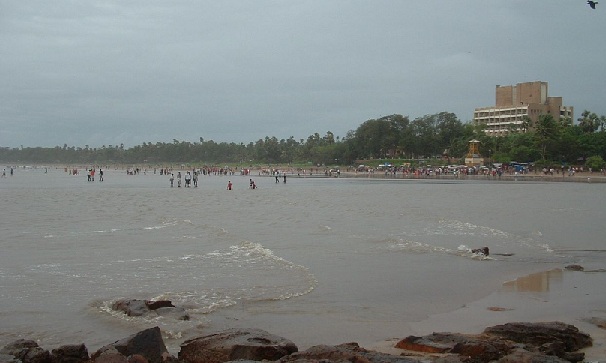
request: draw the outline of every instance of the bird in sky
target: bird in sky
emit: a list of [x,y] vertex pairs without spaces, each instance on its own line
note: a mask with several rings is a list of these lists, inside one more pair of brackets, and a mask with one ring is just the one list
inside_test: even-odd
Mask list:
[[596,1],[588,0],[587,3],[592,9],[595,9],[597,4],[599,3]]

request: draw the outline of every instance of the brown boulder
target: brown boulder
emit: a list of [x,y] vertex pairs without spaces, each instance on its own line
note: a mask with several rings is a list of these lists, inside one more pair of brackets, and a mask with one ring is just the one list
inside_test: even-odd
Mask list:
[[269,333],[259,329],[240,330],[236,329],[230,329],[225,331],[218,333],[185,341],[181,346],[181,349],[178,355],[179,360],[188,363],[220,363],[232,360],[267,360],[274,361],[299,350],[295,344],[289,340]]
[[172,302],[168,300],[164,300],[154,301],[147,300],[146,299],[145,304],[149,310],[155,310],[159,308],[174,307],[175,307],[172,303]]
[[156,327],[147,329],[111,344],[101,348],[90,357],[96,361],[105,351],[116,351],[125,357],[138,354],[146,358],[151,363],[159,363],[163,362],[168,354],[167,349],[163,341],[159,327]]
[[579,331],[576,327],[559,322],[548,322],[544,323],[510,323],[486,328],[483,334],[477,335],[442,333],[435,333],[422,337],[416,337],[412,336],[404,339],[396,344],[397,348],[420,352],[458,354],[461,360],[467,363],[476,363],[492,361],[507,362],[529,362],[560,362],[561,360],[569,362],[578,362],[583,360],[585,354],[577,351],[591,345],[591,338],[586,334]]
[[11,355],[18,359],[24,363],[51,363],[50,354],[48,350],[45,350],[38,346],[37,342],[31,340],[20,339],[16,341],[7,345],[2,349],[0,351],[1,354]]
[[545,344],[552,344],[555,342],[561,342],[563,350],[567,352],[573,352],[592,345],[592,340],[589,335],[581,332],[575,326],[557,322],[527,323],[521,323],[509,323],[486,328],[484,333],[520,343],[539,347]]
[[122,354],[112,347],[109,347],[101,352],[99,351],[91,356],[91,361],[95,363],[128,363],[127,357]]
[[154,311],[159,316],[169,317],[178,320],[189,320],[190,317],[185,308],[174,306],[170,300],[160,300],[156,301],[133,299],[121,299],[116,301],[112,305],[112,310],[121,311],[130,316],[144,316]]
[[123,299],[115,301],[112,305],[112,309],[118,311],[123,311],[126,315],[131,316],[142,316],[149,312],[150,310],[147,305],[145,300],[131,299]]
[[434,339],[438,336],[444,336],[449,333],[433,333],[432,335],[424,337],[413,336],[409,336],[404,339],[399,341],[395,346],[397,348],[412,351],[427,353],[444,353],[449,351],[454,347],[455,343],[451,341],[446,342],[441,339]]
[[468,335],[456,333],[434,333],[423,337],[418,337],[410,336],[398,342],[395,347],[411,351],[426,353],[446,353],[457,354],[465,358],[464,362],[484,362],[498,359],[506,355],[511,351],[513,344],[505,341],[499,338],[482,335]]
[[83,343],[78,345],[65,345],[51,351],[51,359],[52,363],[81,363],[85,362],[89,360],[89,356],[87,348]]
[[477,254],[481,254],[485,256],[489,256],[489,248],[487,247],[481,247],[483,248],[472,249],[471,252]]
[[569,361],[553,356],[545,355],[540,353],[534,352],[530,352],[526,350],[522,349],[516,349],[506,356],[500,359],[497,363],[569,363]]
[[280,359],[278,363],[316,363],[320,362],[333,363],[419,363],[422,361],[410,358],[371,351],[362,348],[356,343],[348,343],[335,346],[321,345],[312,347],[305,351],[291,354]]
[[567,270],[574,271],[584,271],[584,267],[580,265],[576,265],[572,264],[574,265],[569,265],[565,266],[566,271]]
[[464,342],[457,343],[450,352],[457,354],[462,357],[466,357],[464,361],[467,363],[479,363],[497,360],[506,355],[513,349],[512,345],[499,339],[485,339],[481,338],[479,339],[470,339]]
[[147,359],[143,356],[138,354],[137,354],[127,357],[127,362],[130,363],[149,363]]

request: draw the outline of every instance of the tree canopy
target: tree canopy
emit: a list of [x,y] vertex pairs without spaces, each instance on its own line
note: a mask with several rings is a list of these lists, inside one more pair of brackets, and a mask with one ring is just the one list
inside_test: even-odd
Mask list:
[[417,160],[447,156],[453,163],[461,160],[466,156],[469,140],[476,139],[480,141],[480,154],[495,162],[531,162],[576,164],[590,157],[606,159],[606,117],[584,110],[576,125],[565,119],[557,121],[550,115],[541,115],[534,126],[528,119],[521,131],[512,130],[507,136],[491,137],[485,134],[481,125],[461,122],[454,113],[446,112],[422,116],[411,120],[406,116],[395,114],[365,121],[342,137],[336,136],[330,130],[323,134],[317,132],[304,139],[296,139],[292,135],[286,140],[271,136],[247,143],[219,142],[199,137],[197,141],[147,142],[128,148],[123,145],[105,145],[98,147],[57,146],[53,148],[27,147],[14,148],[0,147],[0,160],[6,162],[107,164],[119,163],[160,165],[166,163],[218,164],[222,163],[253,164],[272,164],[311,163],[315,165],[353,165],[357,160],[380,159],[396,159]]

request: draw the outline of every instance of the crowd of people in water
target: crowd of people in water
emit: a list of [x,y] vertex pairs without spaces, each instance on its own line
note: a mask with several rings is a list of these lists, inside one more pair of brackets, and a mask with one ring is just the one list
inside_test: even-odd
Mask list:
[[[224,167],[211,167],[193,168],[190,170],[174,170],[171,168],[163,168],[143,169],[136,167],[130,167],[126,168],[126,175],[137,175],[142,174],[147,175],[148,171],[157,174],[167,176],[171,187],[197,188],[199,184],[199,180],[201,176],[232,176],[238,174],[242,176],[247,176],[251,174],[251,169],[245,168],[236,169],[226,166]],[[94,182],[96,175],[98,181],[104,181],[104,169],[98,166],[86,168],[87,181]],[[270,173],[274,175],[277,183],[281,180],[286,184],[286,171],[276,169],[272,169]],[[79,168],[71,168],[65,167],[64,171],[70,175],[80,175]],[[257,189],[257,184],[251,177],[249,180],[249,189]],[[233,183],[228,180],[227,190],[233,190]],[[259,172],[259,176],[265,175],[265,169]],[[13,176],[13,168],[9,171]],[[6,176],[6,168],[2,176]]]
[[[590,168],[578,166],[544,167],[540,168],[528,163],[494,164],[490,166],[469,166],[459,165],[437,166],[383,165],[376,167],[369,167],[365,165],[344,167],[345,177],[394,178],[466,178],[472,176],[480,176],[493,179],[499,179],[503,176],[508,177],[551,177],[561,176],[560,180],[569,180],[564,177],[587,176],[606,176],[606,169],[594,170]],[[272,177],[276,183],[287,183],[287,176],[303,178],[316,177],[338,178],[342,176],[341,169],[320,166],[307,168],[283,167],[259,167],[254,169],[229,167],[209,166],[189,168],[182,165],[174,169],[165,167],[161,168],[115,167],[116,172],[125,171],[127,175],[152,174],[157,174],[168,177],[170,187],[198,188],[200,177],[207,176],[250,176],[254,173],[261,177]],[[97,166],[64,168],[64,171],[70,175],[80,175],[82,171],[86,171],[87,181],[92,182],[96,180],[100,182],[104,181],[104,169],[110,169],[107,165],[103,167]],[[2,170],[2,178],[13,175],[18,167],[7,167]],[[248,189],[258,189],[257,184],[251,177],[249,181]],[[234,190],[234,183],[229,179],[226,190]],[[38,166],[23,166],[24,169],[38,169]],[[48,168],[44,167],[46,173]]]

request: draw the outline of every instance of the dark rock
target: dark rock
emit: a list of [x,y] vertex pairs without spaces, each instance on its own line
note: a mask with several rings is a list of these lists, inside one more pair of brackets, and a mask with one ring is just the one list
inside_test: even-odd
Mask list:
[[147,359],[151,363],[161,363],[166,359],[168,352],[162,338],[159,327],[149,328],[114,343],[101,348],[90,357],[97,362],[97,358],[101,356],[105,352],[115,350],[126,358],[126,357],[137,354],[141,355]]
[[121,311],[130,316],[144,316],[153,311],[157,313],[160,316],[170,317],[179,320],[189,320],[189,315],[183,307],[175,307],[171,301],[165,300],[156,301],[132,299],[122,299],[115,301],[112,305],[112,310]]
[[546,355],[536,352],[530,352],[526,350],[522,349],[518,349],[513,351],[508,355],[500,359],[497,363],[569,363],[568,361],[555,356]]
[[155,312],[160,316],[165,316],[173,318],[177,320],[190,320],[190,316],[189,315],[184,308],[180,307],[161,307],[155,310]]
[[51,363],[80,363],[85,362],[89,360],[89,356],[87,348],[83,343],[79,345],[65,345],[51,351]]
[[489,248],[487,247],[481,247],[483,248],[472,249],[471,252],[477,254],[482,254],[486,256],[489,256]]
[[[439,357],[432,362],[434,363],[465,363],[459,356],[453,355],[446,355],[448,356],[443,356]],[[424,359],[422,362],[426,363],[426,361]]]
[[50,354],[48,350],[45,350],[38,346],[36,342],[32,340],[27,340],[21,339],[7,345],[1,350],[0,349],[0,354],[6,354],[11,355],[18,359],[24,363],[51,363]]
[[0,349],[0,353],[7,354],[14,356],[18,358],[26,353],[30,349],[39,347],[35,341],[31,340],[19,339],[5,346],[4,348]]
[[145,301],[146,307],[150,310],[155,310],[159,308],[174,307],[175,307],[170,300],[161,300],[159,301]]
[[127,357],[122,354],[112,347],[108,346],[102,351],[98,351],[91,357],[91,361],[95,363],[128,363]]
[[241,330],[235,329],[231,329],[219,333],[188,340],[181,344],[181,349],[178,355],[179,360],[189,363],[220,363],[232,360],[267,360],[274,361],[299,350],[295,344],[289,340],[271,334],[265,331],[258,329]]
[[470,339],[464,342],[457,343],[449,353],[454,353],[466,358],[465,363],[478,363],[487,362],[500,359],[502,357],[507,355],[512,349],[512,345],[499,339]]
[[557,356],[569,362],[574,363],[580,362],[584,361],[585,355],[584,353],[580,352],[564,352],[561,356]]
[[407,350],[426,353],[448,353],[457,354],[465,357],[465,362],[484,362],[498,359],[506,355],[511,351],[513,344],[496,337],[492,337],[480,335],[467,335],[455,333],[435,333],[422,337],[416,337],[410,336],[398,342],[395,347]]
[[357,343],[348,343],[335,346],[321,345],[312,347],[305,351],[291,354],[280,359],[278,363],[316,363],[320,362],[333,363],[417,363],[421,361],[414,359],[405,357],[370,351],[360,347]]
[[435,339],[439,336],[442,337],[449,333],[433,333],[432,335],[424,337],[410,336],[398,342],[395,346],[396,348],[419,352],[430,353],[444,353],[449,351],[455,346],[456,342],[450,341],[445,341],[442,339]]
[[486,328],[484,332],[490,335],[497,336],[519,343],[531,345],[539,347],[545,344],[552,344],[555,342],[561,342],[563,350],[567,352],[573,352],[592,345],[591,337],[587,334],[580,332],[577,327],[559,322],[545,322],[541,323],[509,323]]
[[130,363],[148,363],[148,361],[144,356],[137,354],[127,357],[127,362]]
[[112,304],[112,310],[122,311],[129,316],[142,316],[150,311],[147,305],[145,300],[131,299],[122,299],[118,300]]
[[584,271],[584,267],[583,267],[579,265],[569,265],[565,267],[566,270],[577,271]]
[[464,363],[477,363],[494,361],[505,362],[579,362],[583,360],[584,353],[576,351],[591,345],[591,338],[586,334],[581,332],[574,326],[558,322],[550,322],[546,323],[512,323],[486,328],[484,334],[476,335],[441,333],[435,333],[422,337],[408,337],[395,344],[397,348],[426,353],[457,354]]
[[21,363],[21,361],[17,358],[12,355],[8,354],[0,353],[0,363]]

